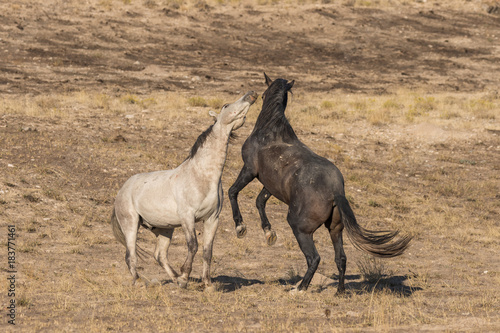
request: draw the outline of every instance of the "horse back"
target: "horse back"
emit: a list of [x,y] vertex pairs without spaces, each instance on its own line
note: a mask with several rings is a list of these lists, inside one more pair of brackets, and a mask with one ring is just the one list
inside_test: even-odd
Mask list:
[[257,176],[260,182],[276,197],[280,200],[288,204],[294,196],[303,196],[312,197],[319,196],[325,201],[333,200],[334,193],[340,191],[343,193],[343,179],[342,175],[336,166],[327,159],[316,154],[305,145],[299,141],[295,143],[276,142],[260,148],[256,155]]

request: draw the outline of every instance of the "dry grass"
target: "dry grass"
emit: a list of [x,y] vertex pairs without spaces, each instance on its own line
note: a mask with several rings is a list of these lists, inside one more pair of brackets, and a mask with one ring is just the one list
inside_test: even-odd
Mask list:
[[[6,327],[5,316],[0,323],[1,329],[23,332],[109,331],[234,332],[500,331],[500,261],[499,97],[497,87],[476,89],[498,81],[491,73],[496,59],[495,16],[487,16],[484,8],[495,1],[467,0],[436,1],[386,0],[104,0],[49,2],[26,0],[2,4],[0,51],[3,55],[0,106],[0,227],[17,226],[17,327]],[[279,237],[274,247],[267,247],[254,202],[262,186],[255,180],[240,193],[239,202],[249,232],[244,240],[236,238],[229,204],[226,198],[215,243],[212,270],[216,292],[204,292],[201,285],[202,251],[200,245],[188,290],[179,290],[152,259],[139,263],[143,284],[132,288],[124,259],[125,249],[113,238],[109,221],[114,196],[125,180],[134,173],[173,168],[184,160],[197,136],[213,122],[208,112],[238,98],[246,89],[263,92],[262,71],[298,81],[286,112],[300,139],[317,153],[332,160],[344,174],[346,193],[361,226],[371,229],[399,229],[415,236],[406,254],[390,260],[374,260],[355,250],[345,236],[347,260],[346,296],[336,296],[337,270],[330,238],[324,227],[315,232],[315,242],[322,259],[317,272],[334,280],[330,285],[311,286],[308,292],[295,294],[288,292],[307,270],[304,258],[286,219],[287,207],[274,198],[268,201],[267,214]],[[251,130],[263,102],[259,98],[231,145],[222,181],[225,194],[242,166],[240,147]],[[187,251],[181,230],[174,232],[169,258],[176,270],[182,265]],[[138,243],[152,251],[154,235],[141,228]],[[6,268],[2,269],[0,288],[7,291]],[[289,59],[276,55],[280,45],[289,52]],[[1,231],[0,245],[5,251],[8,240]],[[387,50],[395,59],[384,59]],[[203,229],[197,225],[200,242]],[[486,24],[476,24],[481,16]]]
[[[223,211],[214,260],[213,274],[218,291],[204,294],[198,279],[193,281],[187,290],[180,290],[164,280],[166,274],[150,260],[141,264],[147,287],[132,287],[123,259],[123,248],[112,239],[108,219],[113,196],[126,177],[137,172],[172,167],[181,162],[198,133],[212,122],[207,110],[236,98],[228,95],[195,97],[205,103],[193,103],[193,96],[177,94],[110,95],[81,92],[14,99],[2,96],[0,112],[9,129],[2,132],[2,165],[12,164],[2,176],[0,213],[3,227],[11,222],[17,225],[20,238],[18,252],[20,266],[18,319],[23,331],[78,330],[84,326],[90,331],[116,330],[121,331],[292,331],[383,330],[440,327],[455,331],[457,321],[486,329],[498,327],[498,287],[500,273],[492,258],[500,247],[498,228],[498,167],[493,156],[498,156],[498,138],[484,129],[497,130],[499,98],[491,93],[463,94],[423,94],[401,91],[394,94],[373,96],[351,95],[306,95],[296,91],[287,112],[300,137],[317,152],[334,160],[346,175],[346,190],[361,224],[368,228],[400,228],[417,235],[408,254],[400,258],[382,262],[366,258],[346,243],[348,259],[347,297],[335,297],[335,285],[294,296],[287,291],[304,271],[304,259],[285,221],[286,208],[276,200],[268,203],[269,216],[279,235],[278,242],[273,248],[266,248],[253,202],[259,190],[258,184],[251,184],[240,196],[243,214],[250,228],[247,238],[242,240],[235,238],[228,205]],[[243,139],[249,132],[261,105],[260,100],[250,113],[240,138],[232,145],[223,180],[225,191],[236,176],[241,164],[238,151]],[[331,244],[325,231],[317,231],[316,241],[323,259],[319,271],[334,277],[336,272]],[[182,262],[185,252],[183,234],[176,232],[170,257],[177,268]],[[152,246],[153,237],[142,231],[139,242]],[[197,256],[193,277],[198,278],[201,267],[201,256]]]

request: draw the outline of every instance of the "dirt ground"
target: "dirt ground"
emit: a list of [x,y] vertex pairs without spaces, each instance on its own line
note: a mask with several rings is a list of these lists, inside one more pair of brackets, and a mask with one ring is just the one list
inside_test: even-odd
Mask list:
[[[22,0],[0,2],[0,222],[2,304],[0,327],[15,331],[181,331],[185,332],[232,331],[266,332],[397,331],[500,331],[500,171],[500,74],[500,12],[495,1],[268,1],[97,1]],[[305,294],[288,293],[305,271],[306,263],[286,222],[286,206],[273,198],[268,205],[268,215],[279,237],[275,246],[266,246],[254,202],[260,188],[256,180],[239,195],[242,213],[249,230],[245,239],[236,239],[228,199],[224,205],[214,251],[213,278],[219,291],[207,293],[200,290],[201,247],[195,261],[191,284],[186,291],[175,287],[152,258],[140,264],[147,286],[132,287],[124,259],[124,248],[114,240],[109,222],[114,196],[125,180],[135,173],[176,167],[183,160],[199,134],[209,125],[208,105],[185,102],[183,108],[167,115],[158,110],[161,97],[187,100],[191,97],[220,98],[229,103],[247,90],[264,91],[263,73],[296,81],[290,107],[297,135],[316,152],[333,160],[345,176],[347,194],[361,225],[374,229],[401,229],[416,236],[405,255],[384,262],[369,260],[344,238],[348,259],[347,296],[337,297],[334,251],[326,231],[319,229],[314,237],[322,259],[318,272],[333,279],[329,285],[315,285]],[[462,101],[477,113],[452,113],[427,120],[414,112],[419,121],[372,121],[362,113],[365,104],[417,91],[424,97],[412,100],[414,111],[423,101],[451,103]],[[241,169],[240,147],[252,129],[259,108],[256,104],[235,141],[231,143],[222,182],[225,194]],[[15,297],[8,296],[10,271],[7,258],[8,227],[15,226],[16,262]],[[322,100],[361,98],[350,106],[362,110],[348,118]],[[187,253],[182,233],[176,230],[170,256],[177,269]],[[138,242],[151,251],[154,237],[144,229]],[[16,326],[8,324],[9,300],[16,300]],[[365,278],[363,264],[380,273],[375,281]],[[320,122],[300,122],[308,112],[317,112]]]

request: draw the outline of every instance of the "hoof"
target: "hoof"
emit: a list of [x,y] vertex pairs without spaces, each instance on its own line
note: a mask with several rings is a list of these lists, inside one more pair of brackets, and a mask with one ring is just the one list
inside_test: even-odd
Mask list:
[[300,290],[297,288],[293,288],[288,292],[292,295],[301,295],[305,293],[305,291],[304,290]]
[[236,228],[237,237],[239,238],[243,238],[246,234],[247,230],[246,229],[246,225],[242,224],[237,227]]
[[273,230],[268,230],[265,235],[266,235],[267,244],[270,246],[274,245],[275,244],[277,239],[276,232]]
[[179,278],[178,277],[177,282],[178,286],[183,289],[186,289],[187,287],[187,281],[188,283],[187,279]]
[[341,288],[338,288],[336,294],[336,296],[344,296],[346,295],[345,290],[345,288],[339,289]]
[[142,278],[138,277],[134,279],[133,278],[132,285],[135,286],[140,286],[144,284],[145,284],[145,283]]

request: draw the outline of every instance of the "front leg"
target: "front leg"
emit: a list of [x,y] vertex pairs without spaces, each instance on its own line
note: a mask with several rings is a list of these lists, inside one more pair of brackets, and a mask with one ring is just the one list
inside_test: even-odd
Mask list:
[[239,192],[249,183],[256,177],[246,165],[244,165],[237,178],[234,184],[230,188],[228,192],[233,214],[233,218],[238,238],[242,238],[246,233],[246,227],[243,223],[243,219],[240,211],[237,199]]
[[259,194],[256,200],[256,204],[261,220],[261,224],[262,228],[265,233],[266,238],[268,245],[274,245],[276,241],[277,237],[275,231],[271,229],[271,224],[270,224],[265,211],[266,204],[270,197],[271,197],[271,193],[264,187]]
[[203,249],[203,267],[202,280],[205,285],[205,288],[209,290],[211,286],[210,268],[211,264],[213,248],[213,244],[217,229],[219,220],[217,212],[217,215],[212,216],[204,222],[204,232],[203,236],[204,240]]
[[181,275],[177,278],[178,285],[182,288],[186,288],[192,268],[193,259],[198,249],[198,244],[195,229],[195,221],[194,217],[185,219],[182,226],[185,234],[188,251],[187,257],[184,263],[181,268]]

